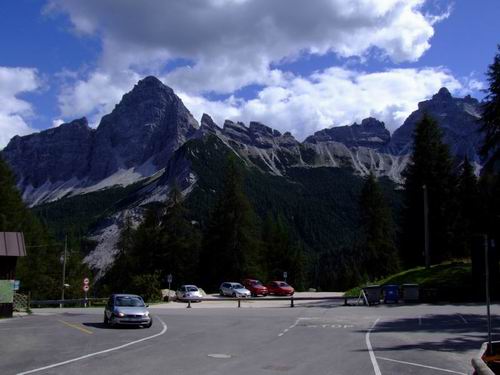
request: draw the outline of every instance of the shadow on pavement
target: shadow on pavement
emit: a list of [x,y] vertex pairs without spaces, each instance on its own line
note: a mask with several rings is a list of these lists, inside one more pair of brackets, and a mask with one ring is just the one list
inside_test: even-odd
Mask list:
[[[418,316],[416,317],[398,319],[391,321],[386,321],[382,320],[371,333],[376,337],[381,334],[409,334],[413,333],[422,334],[428,333],[441,335],[434,340],[430,340],[430,336],[418,335],[410,336],[415,339],[410,343],[406,342],[399,345],[383,345],[384,340],[380,340],[381,335],[377,341],[377,351],[403,351],[412,350],[446,352],[464,352],[479,349],[483,342],[487,341],[486,328],[487,321],[484,316],[476,314],[444,314],[422,315],[420,320]],[[494,340],[500,338],[500,329],[499,327],[500,319],[492,317],[492,323],[493,327],[492,334]],[[392,340],[397,336],[387,336]]]
[[132,325],[128,325],[112,326],[106,325],[102,322],[84,322],[83,325],[86,326],[95,328],[100,329],[138,329],[143,328],[140,326]]

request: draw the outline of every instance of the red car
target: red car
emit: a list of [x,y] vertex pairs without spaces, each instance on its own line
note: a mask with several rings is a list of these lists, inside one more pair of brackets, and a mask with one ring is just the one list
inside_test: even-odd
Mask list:
[[249,290],[250,290],[252,296],[257,296],[259,295],[266,296],[269,294],[268,289],[259,280],[251,279],[246,279],[243,281],[243,285]]
[[284,296],[290,296],[294,294],[294,288],[283,281],[273,281],[268,284],[267,289],[268,287],[269,294],[272,294]]

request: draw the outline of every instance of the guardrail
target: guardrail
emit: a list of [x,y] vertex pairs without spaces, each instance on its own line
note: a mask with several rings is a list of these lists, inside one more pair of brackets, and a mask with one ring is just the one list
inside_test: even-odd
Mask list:
[[40,306],[44,306],[59,305],[59,306],[66,305],[80,305],[84,306],[88,305],[91,306],[92,302],[99,303],[106,303],[109,298],[86,298],[88,299],[82,298],[84,299],[75,299],[53,300],[30,300],[30,307]]
[[[354,300],[359,304],[359,297],[297,297],[291,296],[289,297],[250,297],[246,298],[224,297],[201,298],[188,300],[187,299],[179,300],[177,301],[189,304],[186,308],[191,308],[191,303],[202,301],[207,302],[228,301],[237,302],[238,308],[241,308],[241,301],[290,301],[290,307],[295,307],[295,301],[319,301],[323,300],[328,301],[342,301],[344,306],[353,305],[348,302]],[[53,306],[72,305],[91,306],[92,302],[103,303],[107,302],[107,298],[90,298],[86,299],[76,299],[54,300],[30,300],[30,307],[41,306]]]
[[187,308],[191,308],[191,302],[209,302],[226,301],[230,301],[237,302],[239,309],[241,306],[241,301],[261,301],[290,301],[290,306],[291,308],[295,307],[295,301],[315,301],[319,300],[342,301],[344,306],[349,306],[348,300],[354,300],[359,301],[359,297],[297,297],[291,296],[289,297],[249,297],[245,298],[227,297],[198,298],[196,299],[187,299],[177,300],[180,302],[188,303]]

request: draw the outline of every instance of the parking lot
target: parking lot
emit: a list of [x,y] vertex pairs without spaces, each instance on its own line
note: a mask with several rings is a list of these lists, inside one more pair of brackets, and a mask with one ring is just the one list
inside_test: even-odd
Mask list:
[[[103,308],[36,309],[34,315],[0,321],[0,374],[211,374],[454,374],[471,374],[470,360],[477,352],[485,338],[486,320],[484,316],[484,307],[472,305],[414,305],[346,306],[328,301],[303,301],[293,309],[288,303],[274,304],[243,302],[241,308],[236,308],[236,302],[219,302],[194,304],[190,310],[181,303],[156,305],[150,308],[155,320],[151,329],[124,328],[107,328],[102,324]],[[500,305],[493,305],[495,334],[498,338]]]

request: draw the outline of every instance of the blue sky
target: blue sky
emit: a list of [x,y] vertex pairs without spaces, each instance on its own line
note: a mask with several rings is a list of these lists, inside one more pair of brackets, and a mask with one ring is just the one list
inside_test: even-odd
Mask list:
[[125,92],[130,90],[137,80],[148,74],[155,74],[165,83],[173,87],[196,117],[207,111],[219,124],[226,118],[245,121],[258,120],[283,131],[289,130],[300,139],[326,126],[349,124],[371,115],[381,118],[392,131],[415,109],[418,101],[428,98],[444,84],[457,96],[469,93],[480,98],[482,94],[479,90],[485,83],[484,73],[493,59],[500,34],[500,2],[493,0],[472,1],[376,0],[355,1],[319,0],[314,5],[300,0],[276,0],[272,2],[260,0],[146,0],[141,2],[104,0],[52,0],[48,1],[12,0],[0,4],[0,101],[0,149],[15,134],[25,134],[47,128],[77,117],[87,116],[92,126],[96,126],[101,116],[109,112]]

